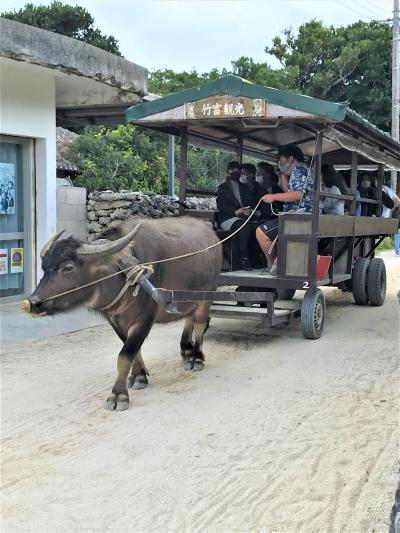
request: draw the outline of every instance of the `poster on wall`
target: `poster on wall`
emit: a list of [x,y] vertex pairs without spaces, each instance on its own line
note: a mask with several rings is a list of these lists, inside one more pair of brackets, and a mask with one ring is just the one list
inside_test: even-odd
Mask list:
[[22,273],[23,271],[23,248],[11,248],[11,267],[10,272],[13,273]]
[[6,163],[0,162],[0,215],[11,215],[15,214],[16,203],[15,186],[16,181],[15,170],[15,164],[11,163]]
[[8,274],[8,249],[0,249],[0,275],[4,274]]

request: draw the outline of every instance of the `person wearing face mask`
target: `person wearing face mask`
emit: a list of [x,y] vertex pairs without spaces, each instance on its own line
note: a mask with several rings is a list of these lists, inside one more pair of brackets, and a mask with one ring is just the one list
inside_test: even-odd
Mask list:
[[[361,198],[364,198],[376,200],[378,199],[378,191],[376,187],[373,182],[372,178],[370,174],[364,171],[361,175],[360,183],[358,187],[358,191]],[[386,209],[391,210],[395,205],[392,198],[390,196],[385,190],[385,186],[383,186],[382,193],[382,214],[384,214]],[[377,210],[377,204],[371,204],[361,203],[361,216],[376,216]]]
[[[235,161],[231,161],[227,167],[227,176],[224,182],[217,188],[217,203],[219,224],[221,229],[227,231],[234,231],[241,227],[252,212],[259,198],[252,192],[245,178],[245,173],[242,173],[241,165]],[[239,269],[246,270],[251,270],[251,264],[249,259],[250,251],[250,245],[252,238],[254,239],[255,233],[258,223],[250,221],[233,239],[233,245],[237,265]]]
[[[267,194],[262,197],[265,203],[270,204],[276,201],[283,201],[283,211],[311,212],[312,206],[313,179],[306,164],[304,162],[304,156],[302,151],[296,146],[291,145],[280,149],[278,156],[278,164],[281,175],[281,186],[283,193]],[[274,219],[262,224],[257,228],[256,235],[259,244],[266,258],[268,266],[267,271],[272,275],[276,275],[277,271],[276,252],[275,246],[271,254],[268,253],[272,245],[278,234],[278,219]]]
[[[369,199],[373,199],[374,193],[372,186],[372,181],[369,173],[363,173],[361,176],[360,182],[358,187],[358,191],[361,198]],[[361,216],[371,216],[375,214],[376,210],[376,206],[372,204],[360,203]]]
[[[266,162],[262,161],[257,164],[257,168],[256,179],[262,188],[266,193],[272,193],[274,187],[279,187],[278,184],[279,179],[275,171],[273,166]],[[280,188],[278,192],[281,192]]]
[[[248,186],[249,189],[256,194],[261,193],[261,189],[260,186],[256,180],[256,167],[252,164],[246,163],[241,165],[241,174],[240,181]],[[259,198],[258,196],[257,202]]]

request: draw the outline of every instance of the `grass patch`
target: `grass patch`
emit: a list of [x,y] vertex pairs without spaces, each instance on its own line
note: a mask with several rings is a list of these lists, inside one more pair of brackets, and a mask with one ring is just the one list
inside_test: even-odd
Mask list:
[[390,237],[386,237],[382,242],[377,248],[376,250],[377,252],[390,251],[394,249],[394,238]]

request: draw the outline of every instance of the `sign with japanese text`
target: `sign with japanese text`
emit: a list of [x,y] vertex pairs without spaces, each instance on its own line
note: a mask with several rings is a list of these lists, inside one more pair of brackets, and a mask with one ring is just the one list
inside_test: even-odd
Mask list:
[[220,96],[206,98],[193,102],[189,102],[185,104],[185,119],[202,119],[235,118],[254,118],[266,116],[266,101],[259,99],[252,99],[244,97]]

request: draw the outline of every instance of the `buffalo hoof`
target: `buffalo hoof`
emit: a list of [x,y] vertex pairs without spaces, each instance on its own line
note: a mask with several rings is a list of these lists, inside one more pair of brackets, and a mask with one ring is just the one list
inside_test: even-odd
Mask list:
[[193,370],[193,365],[194,361],[191,357],[190,359],[184,359],[184,368],[186,371],[190,371]]
[[132,386],[132,390],[141,390],[147,387],[148,385],[148,383],[137,381],[135,379],[135,381]]
[[203,370],[204,366],[204,362],[201,358],[197,358],[191,357],[192,358],[187,359],[184,364],[184,369],[187,371],[199,371]]
[[193,366],[193,371],[199,371],[203,370],[204,366],[204,363],[202,359],[194,359]]
[[107,410],[111,410],[120,411],[127,410],[129,407],[129,399],[128,395],[124,394],[119,394],[111,393],[109,397],[107,398],[105,407]]
[[141,390],[147,387],[148,383],[147,377],[143,376],[134,376],[130,375],[128,379],[128,388],[132,388],[134,390]]

